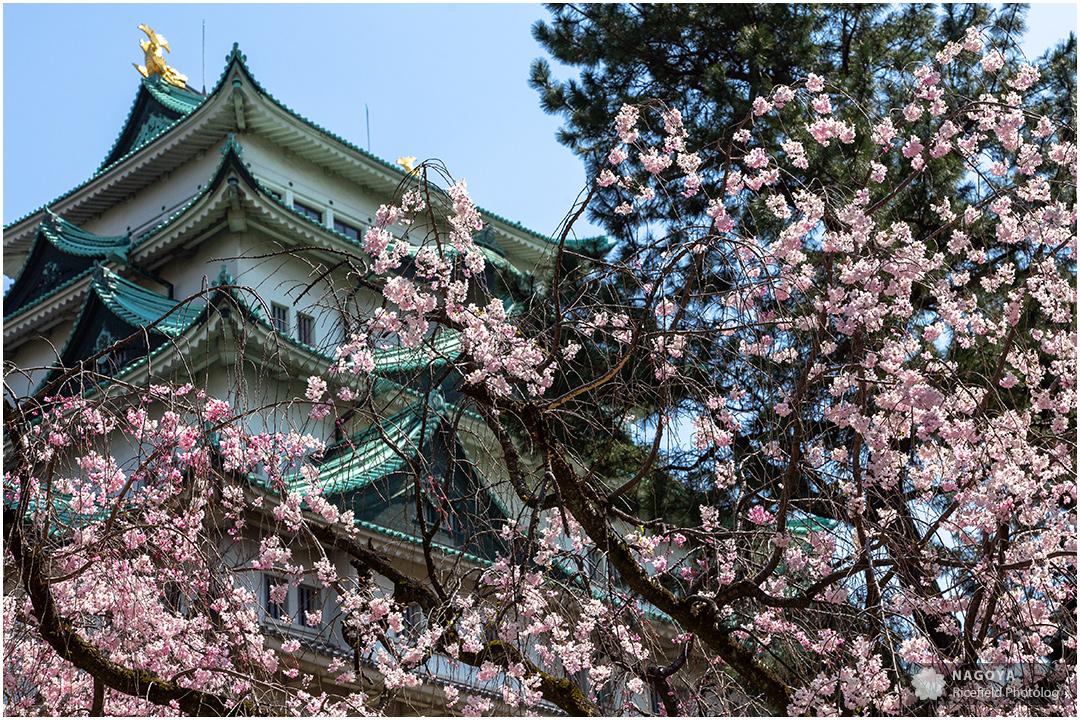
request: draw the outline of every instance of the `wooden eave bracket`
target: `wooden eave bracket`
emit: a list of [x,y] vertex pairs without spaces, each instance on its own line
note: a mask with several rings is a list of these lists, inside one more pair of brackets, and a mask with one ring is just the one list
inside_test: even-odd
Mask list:
[[246,131],[246,120],[244,106],[244,96],[241,88],[242,82],[239,78],[235,78],[232,82],[233,88],[232,95],[232,99],[236,122],[236,126],[239,131]]

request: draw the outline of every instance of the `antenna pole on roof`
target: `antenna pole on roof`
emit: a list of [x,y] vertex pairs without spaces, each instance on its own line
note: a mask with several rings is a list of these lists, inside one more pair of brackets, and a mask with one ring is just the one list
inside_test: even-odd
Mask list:
[[202,92],[204,96],[206,93],[206,86],[205,77],[206,61],[205,50],[206,46],[205,39],[205,18],[202,21]]
[[369,154],[371,152],[370,131],[370,116],[368,106],[365,102],[365,110],[367,130],[367,142]]

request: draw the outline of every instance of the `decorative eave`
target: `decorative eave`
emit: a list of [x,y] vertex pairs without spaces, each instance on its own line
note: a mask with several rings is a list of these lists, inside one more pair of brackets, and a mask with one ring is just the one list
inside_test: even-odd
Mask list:
[[142,80],[131,109],[120,133],[112,148],[96,172],[100,173],[121,158],[155,139],[174,124],[187,116],[206,100],[204,96],[191,90],[179,88],[167,82],[159,74],[152,74]]
[[[209,227],[227,222],[228,199],[225,194],[229,177],[241,177],[254,186],[259,185],[250,175],[240,159],[240,147],[230,139],[222,148],[222,160],[211,178],[193,198],[173,214],[132,241],[129,236],[124,236],[127,240],[122,258],[118,252],[105,253],[99,259],[106,263],[116,263],[121,260],[127,263],[142,264],[155,255],[146,249],[166,238],[173,241],[166,247],[174,247],[177,237],[186,238],[191,232],[200,235]],[[90,272],[89,268],[80,275],[5,317],[4,322],[4,343],[9,347],[27,335],[31,330],[42,331],[58,324],[69,317],[83,305]],[[49,217],[57,217],[46,208],[44,226]],[[65,228],[75,228],[71,223],[60,219]],[[17,279],[10,291],[16,288]]]
[[[298,115],[268,94],[245,96],[244,111],[246,125],[249,130],[353,183],[389,200],[394,196],[401,185],[409,186],[418,182],[401,168],[378,158]],[[486,226],[493,230],[497,242],[522,270],[529,271],[552,254],[558,245],[551,239],[479,207]]]
[[[242,144],[231,134],[219,150],[223,158],[213,175],[200,192],[170,217],[139,236],[131,253],[132,261],[152,269],[167,263],[178,249],[199,241],[211,228],[229,223],[236,227],[254,227],[280,243],[281,248],[302,247],[332,265],[346,255],[366,257],[362,244],[312,219],[277,197],[254,176],[244,161]],[[520,273],[515,267],[495,249],[481,245],[480,250],[487,260],[500,271]],[[227,210],[230,220],[221,215]]]
[[10,351],[16,343],[31,333],[44,334],[77,313],[84,303],[89,287],[94,267],[89,267],[79,275],[54,288],[49,292],[4,319],[3,332],[4,347]]
[[167,263],[178,249],[196,244],[214,228],[227,226],[240,232],[254,226],[270,237],[279,240],[283,248],[293,247],[326,248],[326,259],[339,260],[341,253],[362,254],[363,250],[357,242],[309,218],[295,209],[286,205],[256,179],[242,158],[243,148],[231,133],[220,149],[222,160],[210,179],[192,199],[168,218],[139,236],[131,253],[132,261],[152,269]]
[[[98,265],[94,270],[87,297],[83,304],[74,328],[59,355],[58,368],[73,368],[117,341],[138,334],[146,346],[147,353],[152,353],[168,340],[179,336],[205,316],[207,306],[195,306],[189,303],[173,300],[130,282],[104,267]],[[59,370],[54,368],[43,379],[33,394],[37,394],[53,383]],[[97,343],[93,348],[88,349],[90,343]]]
[[96,259],[115,258],[123,258],[131,244],[131,233],[120,236],[99,236],[88,232],[64,220],[46,208],[45,217],[39,227],[40,235],[59,250],[68,254]]
[[87,232],[68,222],[46,209],[44,218],[38,227],[31,251],[4,296],[5,327],[12,318],[46,299],[63,288],[81,279],[97,260],[124,263],[131,243],[130,235],[111,237],[98,236]]
[[104,267],[98,267],[95,272],[91,287],[95,294],[112,313],[132,326],[171,337],[179,336],[202,312],[202,308],[193,306],[189,303],[173,300],[128,281]]
[[[93,217],[104,212],[216,144],[232,129],[228,117],[214,114],[215,102],[207,102],[182,121],[175,123],[155,139],[132,151],[81,185],[50,202],[48,206],[74,224],[84,224]],[[41,218],[44,207],[5,227],[4,246],[5,264],[12,257],[26,252],[29,248],[34,228]]]
[[[336,444],[326,449],[315,483],[325,493],[351,492],[362,488],[379,479],[400,471],[407,464],[404,455],[418,456],[442,419],[418,403],[378,422],[349,439]],[[298,475],[287,479],[290,491],[307,493],[312,490],[312,483]]]

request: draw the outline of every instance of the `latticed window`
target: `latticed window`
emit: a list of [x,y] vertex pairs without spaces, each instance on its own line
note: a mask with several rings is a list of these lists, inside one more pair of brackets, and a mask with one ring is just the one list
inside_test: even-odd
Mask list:
[[308,613],[317,613],[321,611],[321,604],[319,601],[318,592],[314,587],[302,585],[298,587],[298,610],[296,622],[301,625],[306,623]]
[[288,614],[288,595],[287,586],[284,594],[280,598],[280,602],[274,602],[275,593],[274,589],[284,583],[278,578],[267,576],[265,578],[266,610],[268,617],[274,620],[279,620]]
[[314,322],[312,317],[307,315],[298,313],[297,318],[297,339],[302,343],[313,346],[314,344]]
[[359,241],[361,233],[359,229],[341,221],[335,219],[334,226],[335,231],[352,239]]
[[298,211],[316,222],[321,223],[323,216],[322,212],[316,209],[294,200],[294,208]]
[[425,525],[429,527],[438,524],[441,530],[448,533],[455,533],[459,531],[459,522],[455,513],[452,508],[438,508],[429,501],[424,503],[424,517]]
[[289,326],[288,317],[288,308],[274,303],[271,304],[272,321],[275,328],[279,333],[287,334]]
[[414,639],[420,636],[426,626],[426,621],[421,606],[415,602],[406,606],[403,619],[404,623],[403,631],[406,636]]

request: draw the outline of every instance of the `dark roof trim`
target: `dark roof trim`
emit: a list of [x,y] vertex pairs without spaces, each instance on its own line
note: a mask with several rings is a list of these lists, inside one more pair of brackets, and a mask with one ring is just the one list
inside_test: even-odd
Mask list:
[[167,83],[158,75],[151,75],[142,80],[131,109],[120,133],[112,148],[95,173],[99,175],[118,160],[163,134],[205,101],[205,97],[193,91],[179,88]]

